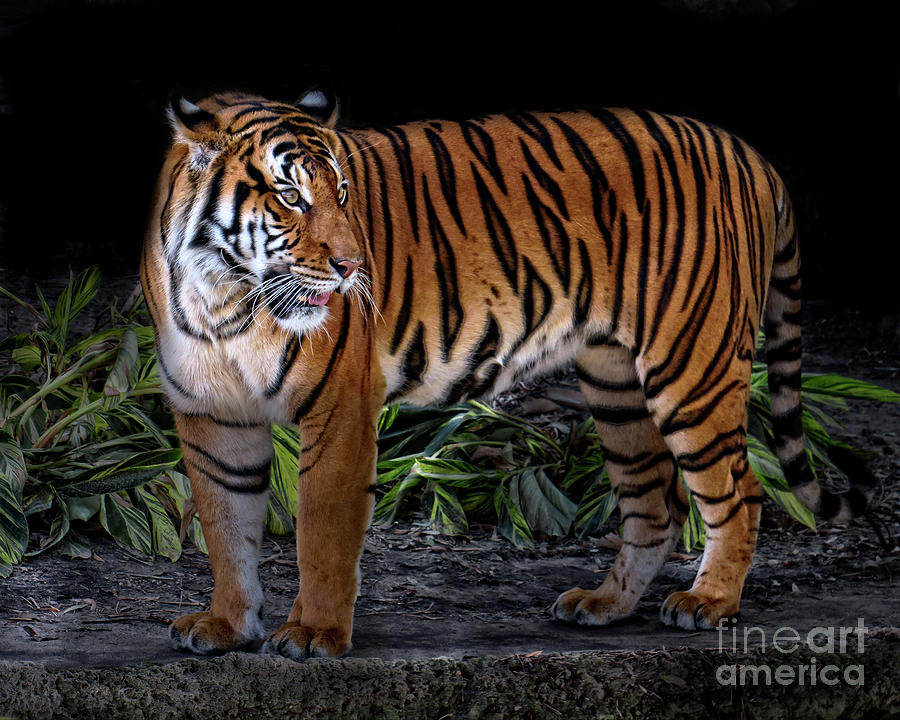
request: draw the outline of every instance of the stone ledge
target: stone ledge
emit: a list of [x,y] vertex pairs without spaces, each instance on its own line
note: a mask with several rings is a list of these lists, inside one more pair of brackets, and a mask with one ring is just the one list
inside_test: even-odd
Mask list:
[[[737,716],[756,718],[825,718],[900,717],[900,629],[871,630],[862,653],[813,653],[805,646],[790,655],[771,650],[742,653],[687,648],[458,659],[437,658],[415,661],[366,659],[316,660],[301,664],[268,656],[234,653],[208,660],[190,659],[168,664],[109,668],[52,670],[35,663],[0,662],[0,717],[26,719],[73,718],[136,719],[195,718],[199,720],[234,718],[493,718],[584,717],[689,719]],[[747,667],[744,684],[724,687],[716,677],[721,666]],[[774,677],[777,667],[793,667],[794,681],[780,685]],[[773,677],[769,685],[759,667],[768,667]],[[802,685],[796,676],[799,666],[806,666]],[[815,667],[817,682],[811,685],[809,667]]]

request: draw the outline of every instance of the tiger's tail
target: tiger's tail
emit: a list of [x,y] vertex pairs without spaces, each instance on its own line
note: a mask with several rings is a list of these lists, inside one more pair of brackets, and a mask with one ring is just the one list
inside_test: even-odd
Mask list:
[[801,289],[799,246],[794,216],[786,190],[778,183],[781,194],[773,266],[764,315],[765,348],[771,404],[773,431],[777,455],[789,487],[801,502],[822,519],[840,521],[862,514],[867,510],[869,499],[878,481],[862,459],[851,450],[838,447],[829,451],[829,457],[850,481],[850,488],[844,493],[835,493],[821,487],[816,480],[806,455],[802,435],[801,378],[801,334],[800,323]]

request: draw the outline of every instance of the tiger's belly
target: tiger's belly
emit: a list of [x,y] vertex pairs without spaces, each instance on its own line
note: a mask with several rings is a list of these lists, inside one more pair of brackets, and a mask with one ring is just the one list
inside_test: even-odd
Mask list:
[[583,326],[574,331],[569,323],[547,324],[546,328],[537,328],[523,343],[514,337],[505,342],[501,341],[489,357],[479,357],[475,345],[450,356],[446,362],[442,362],[438,352],[426,357],[425,368],[419,380],[411,383],[408,377],[408,368],[401,353],[380,357],[388,389],[388,401],[416,405],[446,405],[470,399],[489,398],[508,389],[524,380],[549,373],[571,363],[588,338],[597,333]]

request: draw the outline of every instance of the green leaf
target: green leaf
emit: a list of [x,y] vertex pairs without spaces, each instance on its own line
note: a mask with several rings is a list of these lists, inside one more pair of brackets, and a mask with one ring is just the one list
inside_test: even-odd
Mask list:
[[34,345],[26,345],[12,350],[11,355],[13,361],[21,367],[24,372],[29,373],[33,370],[41,365],[42,359],[41,349]]
[[188,530],[188,535],[200,551],[207,555],[209,554],[208,548],[199,518],[195,516],[190,523]]
[[38,482],[32,482],[27,485],[23,495],[23,501],[22,506],[26,516],[30,516],[36,513],[43,512],[51,508],[55,497],[55,492],[53,487],[49,484]]
[[496,471],[484,470],[466,461],[445,459],[430,457],[425,457],[417,459],[412,468],[412,472],[428,479],[437,481],[441,484],[461,487],[465,487],[475,481],[498,475]]
[[291,426],[273,425],[272,430],[274,452],[270,475],[270,491],[265,524],[271,532],[282,535],[293,534],[295,525],[294,520],[297,514],[297,489],[299,468],[300,438],[298,428]]
[[58,489],[63,494],[69,496],[80,496],[84,497],[97,494],[106,494],[136,487],[175,467],[181,459],[180,449],[167,448],[146,451],[138,453],[118,462],[103,466],[100,470],[91,470],[81,474],[70,483]]
[[836,398],[847,399],[855,399],[882,402],[900,402],[900,394],[865,381],[849,378],[836,374],[804,374],[802,382],[802,390],[805,401],[823,401]]
[[29,556],[35,556],[55,546],[67,536],[70,530],[70,520],[66,504],[59,495],[53,492],[50,506],[46,512],[45,519],[50,518],[50,529],[48,534],[41,537],[37,547],[25,554]]
[[423,502],[433,527],[444,534],[453,535],[464,534],[468,529],[468,523],[463,509],[458,499],[452,489],[444,486],[437,482],[429,481],[426,486]]
[[12,473],[8,474],[4,473],[0,477],[0,577],[8,577],[12,570],[12,566],[20,561],[25,551],[29,536],[27,519],[22,509],[20,495],[21,489],[13,478]]
[[68,514],[71,519],[82,521],[88,521],[98,513],[101,505],[101,496],[93,495],[88,497],[69,497],[64,500],[67,508]]
[[152,549],[154,553],[168,558],[174,562],[178,560],[182,552],[182,546],[178,536],[178,532],[160,500],[145,488],[139,488],[136,492],[138,498],[150,520]]
[[61,346],[66,339],[70,324],[80,313],[95,295],[99,287],[100,277],[99,269],[95,266],[91,266],[74,278],[70,271],[70,280],[61,293],[49,318],[51,322],[51,326],[57,333],[58,340]]
[[122,333],[118,354],[107,378],[103,391],[105,396],[112,397],[127,394],[135,377],[140,364],[137,336],[132,328],[126,328]]
[[689,490],[686,489],[689,497],[690,509],[685,523],[682,529],[681,538],[688,553],[697,547],[703,547],[705,543],[705,528],[701,515],[694,499]]
[[113,538],[124,547],[132,549],[146,556],[152,555],[152,541],[150,523],[146,514],[134,506],[131,500],[125,492],[103,494],[99,518],[102,525]]
[[779,488],[767,483],[763,483],[763,488],[767,494],[771,497],[782,507],[786,510],[790,516],[812,529],[816,530],[816,525],[815,518],[812,512],[799,501],[792,491]]
[[604,475],[606,482],[597,482],[591,485],[585,493],[580,503],[574,520],[576,537],[583,538],[596,535],[605,524],[617,506],[617,498],[610,486],[609,479]]
[[423,477],[414,473],[410,473],[389,490],[378,502],[373,513],[373,521],[377,524],[389,524],[394,521],[401,507],[403,500],[410,492],[424,481]]
[[513,502],[520,507],[532,532],[541,532],[553,536],[566,535],[570,529],[576,515],[577,505],[568,498],[553,484],[542,470],[535,471],[529,468],[515,476],[510,483],[510,496]]
[[0,430],[0,477],[5,482],[19,502],[21,502],[23,489],[28,478],[25,456],[19,443],[7,430]]
[[448,420],[435,435],[425,448],[422,453],[426,457],[431,456],[436,454],[438,450],[468,417],[468,411],[464,412],[459,412]]
[[73,558],[88,559],[92,558],[92,547],[89,539],[81,535],[74,530],[70,530],[65,537],[58,542],[55,547],[56,552],[65,556]]
[[511,499],[508,489],[501,485],[496,488],[493,500],[495,511],[498,518],[498,531],[517,546],[528,547],[533,547],[533,536],[526,520],[521,510]]

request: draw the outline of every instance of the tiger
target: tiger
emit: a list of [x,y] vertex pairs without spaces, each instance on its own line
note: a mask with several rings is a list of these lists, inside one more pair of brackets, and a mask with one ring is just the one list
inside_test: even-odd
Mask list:
[[[748,143],[709,123],[683,116],[617,107],[482,115],[464,120],[424,120],[371,128],[338,127],[335,98],[316,88],[292,104],[240,92],[222,92],[195,102],[174,96],[166,109],[173,136],[157,184],[141,260],[141,282],[155,330],[159,376],[172,412],[215,579],[209,609],[179,617],[169,625],[173,648],[199,654],[260,650],[296,660],[340,656],[350,650],[360,559],[375,500],[378,415],[385,404],[443,405],[492,396],[534,375],[572,365],[596,430],[621,514],[621,548],[600,587],[567,589],[549,607],[553,620],[599,627],[629,615],[674,548],[693,497],[705,526],[707,543],[692,587],[668,595],[660,608],[661,623],[689,630],[710,629],[736,615],[756,542],[764,493],[748,459],[748,403],[757,336],[764,331],[775,445],[787,481],[801,502],[824,518],[843,520],[865,511],[873,479],[861,474],[843,494],[820,488],[804,451],[801,420],[800,256],[795,217],[784,181]],[[296,543],[300,588],[285,623],[266,633],[258,569],[272,458],[271,423],[294,423],[300,430]]]

